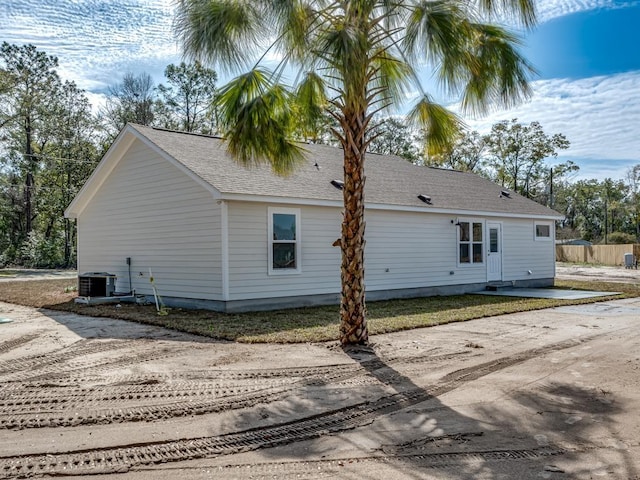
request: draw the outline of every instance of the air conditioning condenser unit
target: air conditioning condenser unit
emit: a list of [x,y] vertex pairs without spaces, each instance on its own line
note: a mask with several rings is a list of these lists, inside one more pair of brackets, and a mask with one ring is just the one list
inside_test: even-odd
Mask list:
[[117,275],[103,272],[92,272],[88,273],[84,273],[78,276],[78,295],[82,297],[112,297],[115,291],[115,286],[116,276]]

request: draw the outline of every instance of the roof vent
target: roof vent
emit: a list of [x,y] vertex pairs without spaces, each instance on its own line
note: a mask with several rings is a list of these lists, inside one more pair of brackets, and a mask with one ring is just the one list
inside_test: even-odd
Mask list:
[[431,205],[431,197],[423,194],[420,194],[416,197],[425,203]]
[[331,182],[330,183],[336,188],[340,190],[343,190],[344,186],[344,182],[339,180],[331,180]]
[[501,190],[501,197],[512,198],[510,197],[511,193],[507,190]]

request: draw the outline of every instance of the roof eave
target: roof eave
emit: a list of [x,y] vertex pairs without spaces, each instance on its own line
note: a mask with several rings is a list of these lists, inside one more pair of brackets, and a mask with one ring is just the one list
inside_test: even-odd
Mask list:
[[[441,214],[450,215],[488,217],[519,218],[549,220],[562,220],[564,216],[557,214],[546,214],[514,213],[495,211],[469,210],[450,208],[427,207],[417,206],[373,203],[369,203],[365,202],[365,209],[370,210],[395,211]],[[342,200],[318,199],[286,197],[231,193],[221,193],[220,200],[279,204],[332,207],[341,208],[344,206]]]

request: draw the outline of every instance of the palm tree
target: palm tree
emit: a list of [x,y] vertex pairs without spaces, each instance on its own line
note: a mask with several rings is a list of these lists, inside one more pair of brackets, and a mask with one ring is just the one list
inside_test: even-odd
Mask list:
[[[456,95],[465,111],[482,112],[492,103],[514,104],[529,94],[527,76],[534,71],[517,50],[518,38],[504,28],[482,22],[501,14],[529,29],[535,22],[534,0],[317,0],[179,0],[175,21],[175,29],[186,55],[214,65],[224,72],[247,70],[222,87],[219,98],[222,128],[229,150],[243,165],[268,161],[276,172],[287,174],[304,156],[304,148],[291,140],[295,113],[295,123],[316,118],[323,112],[329,112],[339,124],[332,132],[342,145],[344,153],[344,207],[341,238],[335,243],[341,248],[341,341],[343,345],[369,343],[365,313],[364,258],[364,219],[365,153],[372,138],[372,119],[377,112],[399,104],[412,91],[420,91],[408,117],[425,131],[428,151],[433,152],[447,145],[463,124],[457,116],[436,102],[421,88],[414,65],[423,64],[431,68],[447,92]],[[298,72],[291,86],[285,86],[284,75],[292,71]]]

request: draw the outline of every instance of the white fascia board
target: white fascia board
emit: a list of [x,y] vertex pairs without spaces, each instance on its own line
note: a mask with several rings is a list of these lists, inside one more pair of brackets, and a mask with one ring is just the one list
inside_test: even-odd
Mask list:
[[65,210],[64,215],[67,218],[77,218],[87,205],[94,195],[110,174],[138,135],[131,127],[126,126],[118,135],[96,167],[76,196]]
[[292,205],[324,206],[331,207],[343,207],[343,201],[318,199],[273,196],[263,195],[241,194],[229,193],[221,193],[223,200],[273,204]]
[[[367,210],[378,210],[412,212],[442,214],[475,217],[490,217],[550,220],[561,220],[565,217],[558,215],[543,215],[482,211],[474,211],[426,207],[385,204],[364,203]],[[302,198],[284,197],[243,194],[222,193],[222,199],[232,201],[238,201],[275,204],[321,206],[343,208],[343,201],[331,200]]]
[[555,215],[541,215],[521,213],[514,213],[472,210],[436,208],[428,208],[397,205],[377,204],[365,204],[365,209],[417,212],[474,217],[509,218],[551,220],[562,220],[565,216]]

